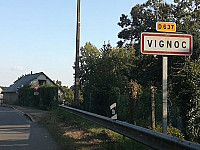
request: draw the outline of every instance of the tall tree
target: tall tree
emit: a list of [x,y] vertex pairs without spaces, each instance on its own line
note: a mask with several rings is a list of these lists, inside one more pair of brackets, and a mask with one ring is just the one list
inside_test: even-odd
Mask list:
[[[191,67],[191,64],[195,64],[199,61],[200,51],[199,46],[200,48],[200,1],[196,0],[174,0],[174,4],[168,4],[161,0],[147,0],[147,2],[140,5],[138,4],[133,7],[131,11],[131,15],[130,19],[127,15],[122,14],[120,18],[119,26],[122,27],[122,31],[117,36],[123,40],[118,41],[118,46],[120,47],[124,46],[128,47],[133,44],[135,48],[135,52],[138,59],[136,67],[132,68],[132,78],[138,80],[140,84],[143,82],[143,87],[145,83],[154,84],[154,85],[161,81],[159,72],[161,72],[160,67],[160,57],[144,56],[140,54],[140,33],[146,31],[155,31],[155,27],[156,21],[173,21],[177,23],[177,32],[186,32],[193,35],[193,46],[194,50],[193,54],[189,59],[186,57],[180,57],[173,56],[169,57],[169,72],[170,76],[169,80],[171,89],[171,98],[170,98],[172,105],[175,105],[177,101],[181,102],[176,105],[179,109],[180,107],[180,111],[185,113],[180,114],[183,125],[182,130],[183,128],[186,138],[191,139],[192,134],[188,130],[191,124],[190,122],[192,118],[197,118],[193,122],[197,127],[199,124],[199,108],[198,103],[195,102],[200,100],[199,99],[198,91],[195,87],[199,87],[198,77],[192,73],[199,69],[193,69],[196,67]],[[178,96],[182,94],[184,95],[184,91],[187,91],[187,96]],[[195,86],[187,86],[194,82],[196,82]],[[191,113],[191,110],[195,110],[193,113]],[[199,131],[199,129],[195,129],[195,131]],[[177,81],[177,75],[179,76]],[[151,76],[153,73],[154,77]],[[196,104],[195,106],[193,102]],[[191,69],[184,69],[189,68]]]
[[109,115],[109,106],[114,102],[116,102],[117,98],[120,94],[125,92],[125,87],[127,79],[127,74],[129,74],[129,68],[133,59],[130,54],[134,53],[134,51],[128,51],[124,48],[112,48],[109,44],[105,45],[99,50],[94,46],[89,43],[85,43],[87,44],[81,48],[81,85],[84,97],[84,103],[86,108],[91,111],[104,114],[105,115]]
[[185,31],[188,33],[193,35],[193,52],[192,56],[188,58],[184,57],[178,58],[172,56],[170,64],[171,68],[170,71],[172,91],[171,90],[172,97],[171,99],[175,105],[179,108],[178,114],[181,118],[181,121],[182,129],[185,135],[185,138],[189,140],[200,142],[200,108],[199,104],[200,100],[200,96],[198,87],[200,87],[199,76],[200,67],[199,69],[200,53],[200,13],[200,1],[196,0],[176,0],[174,7],[174,16],[176,19],[177,27],[178,31]]
[[92,106],[93,98],[95,94],[96,90],[95,86],[95,82],[96,78],[95,79],[96,74],[95,73],[97,69],[97,63],[99,56],[100,58],[100,53],[97,48],[93,45],[91,43],[87,42],[84,47],[81,47],[80,52],[81,50],[80,63],[80,75],[81,91],[83,91],[83,95],[84,99],[83,103],[84,105],[84,109],[89,110],[87,111],[92,111]]

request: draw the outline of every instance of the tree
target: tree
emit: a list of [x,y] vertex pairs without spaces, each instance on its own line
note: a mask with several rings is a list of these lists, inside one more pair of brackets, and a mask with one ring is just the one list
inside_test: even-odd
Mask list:
[[72,105],[74,98],[74,93],[72,89],[73,88],[69,88],[66,86],[62,86],[62,89],[64,93],[63,97],[65,101],[65,104],[68,105]]
[[83,92],[84,102],[83,100],[84,109],[91,111],[92,109],[93,94],[94,94],[96,90],[94,86],[95,84],[95,73],[97,69],[97,63],[99,56],[100,58],[100,53],[96,47],[89,42],[87,42],[84,47],[81,47],[80,52],[81,50],[80,63],[80,83],[81,87],[80,87]]
[[62,82],[58,80],[57,80],[53,82],[55,82],[55,83],[58,87],[62,87]]
[[186,139],[198,142],[200,142],[200,104],[200,88],[199,90],[200,84],[200,58],[197,62],[193,62],[188,59],[185,63],[185,64],[181,70],[172,76],[171,85],[170,98],[174,104],[173,108],[170,109],[175,109],[179,108],[177,112],[176,110],[174,115],[178,118],[180,115],[181,119],[181,123],[180,121],[179,123],[184,133]]
[[171,15],[173,10],[171,6],[172,5],[170,5],[166,3],[160,3],[163,2],[162,0],[159,2],[156,0],[149,0],[145,3],[140,5],[138,4],[133,7],[130,14],[131,14],[131,18],[128,18],[128,15],[127,15],[122,14],[121,18],[120,16],[120,21],[118,24],[122,29],[121,33],[120,31],[118,35],[118,37],[123,40],[118,41],[118,46],[120,47],[132,44],[134,44],[136,49],[136,54],[140,55],[139,54],[139,50],[140,36],[141,32],[147,31],[150,30],[155,30],[155,28],[156,22],[160,20],[165,21],[174,21],[173,15]]
[[[62,89],[63,95],[63,99],[60,99],[65,101],[65,104],[70,105],[72,105],[74,98],[74,92],[72,87],[70,88],[67,87],[69,86],[62,86],[62,82],[58,80],[54,81],[57,86]],[[59,102],[62,103],[63,103],[63,101]],[[81,96],[80,97],[81,99]]]
[[129,101],[129,105],[130,121],[131,123],[136,125],[136,110],[135,112],[136,108],[136,102],[138,98],[138,94],[139,96],[141,92],[141,87],[137,82],[133,82],[132,80],[128,83],[128,87],[127,91],[128,89]]
[[135,51],[130,50],[128,51],[124,48],[112,48],[110,44],[104,44],[102,48],[99,50],[94,46],[90,43],[86,43],[86,45],[81,48],[81,88],[83,92],[85,109],[90,111],[109,116],[110,112],[109,107],[111,104],[117,100],[120,94],[124,94],[127,80],[127,74],[129,74],[128,69],[132,63],[130,63],[133,59],[130,54],[131,54]]
[[[169,57],[169,72],[170,76],[169,80],[169,84],[171,92],[170,97],[171,104],[173,108],[169,110],[172,111],[177,106],[180,110],[179,116],[181,116],[183,127],[181,128],[184,132],[187,139],[194,140],[190,138],[197,134],[196,133],[192,133],[187,129],[191,128],[191,120],[193,120],[194,126],[199,126],[199,100],[199,92],[197,87],[199,87],[198,76],[193,72],[197,72],[198,69],[193,69],[197,67],[191,64],[198,64],[200,57],[200,14],[200,1],[196,0],[174,0],[175,4],[168,4],[163,2],[163,0],[147,0],[147,2],[140,5],[138,4],[133,7],[131,11],[131,15],[130,19],[127,15],[122,14],[120,18],[119,26],[122,27],[122,31],[117,36],[122,39],[118,43],[119,47],[125,46],[126,47],[133,45],[135,49],[135,56],[139,58],[137,60],[135,63],[135,67],[132,68],[131,78],[137,80],[139,84],[143,86],[152,85],[158,84],[161,80],[161,74],[158,72],[161,72],[161,64],[160,57],[146,56],[140,55],[140,33],[146,31],[155,31],[155,25],[156,21],[173,21],[177,23],[177,32],[186,32],[193,35],[193,40],[194,52],[192,56],[188,59],[187,57],[177,57],[175,56]],[[193,128],[193,132],[200,130]],[[180,113],[182,112],[184,112],[182,116]],[[184,104],[179,101],[184,101]]]
[[200,96],[198,87],[200,87],[199,76],[200,67],[199,69],[200,53],[200,8],[200,1],[196,0],[176,0],[174,7],[174,17],[175,15],[178,30],[182,30],[188,33],[193,35],[193,52],[192,56],[188,58],[184,57],[177,59],[177,57],[173,57],[170,64],[172,69],[170,72],[171,75],[172,97],[171,99],[175,105],[179,107],[179,114],[181,117],[181,121],[182,129],[184,133],[186,139],[198,142],[200,142],[200,111],[199,113],[200,108],[199,104]]

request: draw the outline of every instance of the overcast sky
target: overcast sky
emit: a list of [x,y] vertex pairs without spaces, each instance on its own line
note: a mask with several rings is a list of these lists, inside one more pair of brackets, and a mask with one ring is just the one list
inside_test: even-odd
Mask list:
[[[43,72],[53,80],[61,80],[63,85],[71,86],[74,82],[73,75],[74,71],[72,67],[75,59],[75,46],[76,24],[76,0],[0,0],[0,21],[1,19],[0,28],[0,86],[8,86],[14,82],[17,78],[23,74],[27,74],[33,71],[32,73]],[[117,35],[122,29],[117,24],[122,13],[128,15],[133,6],[138,3],[140,4],[147,1],[145,0],[81,0],[81,41],[80,46],[84,46],[85,42],[90,42],[99,48],[102,46],[104,41],[109,41],[114,48],[118,40]],[[170,2],[173,0],[165,0]]]

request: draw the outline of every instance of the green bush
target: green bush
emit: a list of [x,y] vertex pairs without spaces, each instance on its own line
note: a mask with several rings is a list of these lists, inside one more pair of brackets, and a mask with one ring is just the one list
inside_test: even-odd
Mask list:
[[[172,135],[170,136],[176,137],[182,139],[184,139],[184,137],[180,130],[176,128],[172,127],[168,127],[167,130],[167,135]],[[161,126],[157,126],[155,129],[155,131],[160,132],[162,132],[162,127]]]
[[184,139],[184,137],[180,130],[176,128],[172,127],[169,127],[167,131],[167,134],[181,139]]
[[[18,92],[19,92],[19,102],[18,100],[19,105],[26,106],[36,107],[41,109],[48,110],[49,110],[53,109],[58,106],[58,88],[55,86],[43,85],[36,91],[33,86],[25,86],[20,88]],[[34,95],[34,92],[39,92],[39,95]]]

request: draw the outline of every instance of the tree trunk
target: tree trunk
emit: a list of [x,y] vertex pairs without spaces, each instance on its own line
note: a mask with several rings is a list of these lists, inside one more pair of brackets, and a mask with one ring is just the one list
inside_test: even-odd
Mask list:
[[155,130],[156,125],[155,114],[155,87],[153,86],[151,86],[150,90],[151,88],[151,125],[153,130]]

